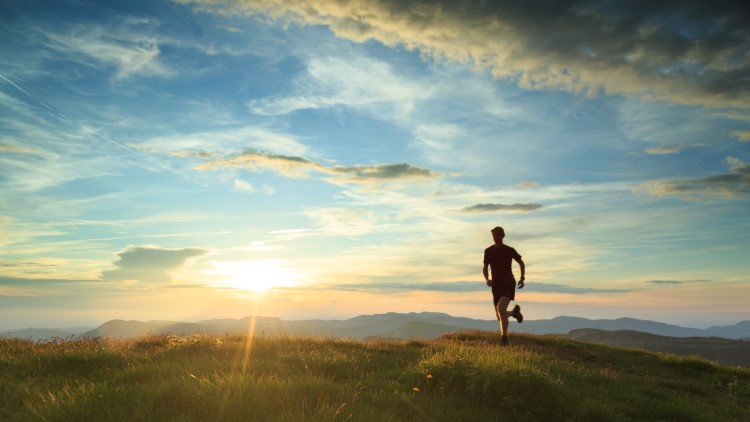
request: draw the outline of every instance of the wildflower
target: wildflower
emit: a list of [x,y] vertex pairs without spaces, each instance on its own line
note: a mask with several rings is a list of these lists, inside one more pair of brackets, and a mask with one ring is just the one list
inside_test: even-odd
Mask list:
[[427,374],[426,376],[428,380],[431,380],[433,378],[431,374]]
[[419,388],[415,387],[411,389],[413,390],[412,391],[416,393],[420,391]]

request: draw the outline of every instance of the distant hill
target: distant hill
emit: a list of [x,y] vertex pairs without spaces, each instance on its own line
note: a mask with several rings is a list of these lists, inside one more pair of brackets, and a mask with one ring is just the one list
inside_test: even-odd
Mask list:
[[696,355],[726,365],[737,365],[750,367],[750,341],[729,339],[716,337],[669,337],[629,330],[609,331],[594,329],[576,329],[565,336],[578,341],[615,346],[635,348],[658,352],[670,353],[680,355]]
[[706,335],[720,337],[738,339],[736,338],[749,339],[750,341],[750,321],[743,321],[730,326],[717,326],[711,327],[705,330]]
[[[193,323],[170,321],[134,321],[112,320],[84,334],[88,337],[113,337],[126,338],[152,334],[177,334],[210,333],[246,334],[252,329],[254,335],[272,335],[283,334],[340,337],[362,339],[373,337],[415,338],[430,339],[437,338],[443,334],[460,330],[477,330],[494,331],[498,329],[498,322],[494,320],[480,320],[451,316],[447,314],[430,312],[412,313],[391,313],[363,315],[346,320],[315,320],[287,321],[274,317],[247,317],[240,319],[220,319],[206,320]],[[567,334],[573,330],[587,328],[611,331],[628,330],[673,337],[704,337],[719,336],[730,339],[749,338],[750,321],[744,321],[734,325],[704,329],[688,328],[651,321],[628,318],[609,320],[592,320],[584,318],[562,316],[547,320],[528,320],[521,324],[511,322],[511,332],[539,334]]]
[[390,332],[385,332],[378,336],[382,338],[413,339],[433,339],[441,337],[444,334],[456,332],[461,330],[459,327],[423,321],[411,321],[402,325]]
[[[584,318],[565,316],[562,316],[547,320],[538,320],[526,321],[522,324],[514,326],[512,330],[535,334],[565,334],[575,329],[590,328],[612,331],[617,330],[630,330],[675,337],[706,336],[711,336],[703,330],[694,328],[689,328],[652,321],[629,318],[622,318],[611,320],[592,320]],[[733,333],[729,329],[726,333],[729,335]],[[728,338],[740,338],[732,336]]]
[[64,328],[49,329],[47,328],[30,328],[11,330],[4,332],[0,332],[0,337],[15,338],[35,341],[46,340],[51,340],[57,338],[62,339],[75,338],[92,329],[89,327],[66,327]]
[[340,337],[363,339],[370,337],[387,337],[435,339],[446,333],[464,329],[480,329],[485,330],[497,328],[497,322],[452,317],[446,314],[426,313],[389,313],[385,314],[359,316],[348,320],[316,320],[286,321],[273,317],[248,317],[236,320],[228,319],[206,320],[195,323],[189,323],[169,321],[133,321],[113,320],[85,333],[84,337],[100,337],[129,338],[152,334],[189,334],[200,333],[217,334],[221,333],[236,334],[246,334],[252,329],[254,335],[274,335],[283,334]]
[[[174,334],[178,335],[205,334],[252,334],[257,336],[298,335],[321,337],[342,337],[363,340],[377,338],[416,339],[437,339],[445,334],[468,330],[498,331],[498,322],[494,320],[480,320],[433,312],[407,313],[388,312],[383,314],[362,315],[346,320],[315,320],[285,321],[276,317],[257,316],[238,319],[213,319],[194,322],[166,321],[135,321],[115,320],[109,321],[96,328],[83,332],[83,328],[55,329],[32,328],[5,333],[0,336],[11,337],[36,341],[56,338],[97,337],[126,339],[150,335]],[[750,341],[737,340],[750,338],[750,320],[727,326],[717,326],[704,329],[689,328],[645,320],[626,318],[607,320],[593,320],[577,317],[562,316],[545,320],[527,320],[521,325],[512,320],[511,333],[554,334],[566,336],[575,340],[685,355],[697,355],[720,363],[739,365],[750,367]]]
[[152,334],[174,334],[181,335],[199,333],[209,333],[214,334],[223,332],[218,328],[202,324],[168,321],[149,321],[145,322],[137,321],[111,320],[94,329],[84,333],[84,337],[106,337],[129,338],[142,336]]

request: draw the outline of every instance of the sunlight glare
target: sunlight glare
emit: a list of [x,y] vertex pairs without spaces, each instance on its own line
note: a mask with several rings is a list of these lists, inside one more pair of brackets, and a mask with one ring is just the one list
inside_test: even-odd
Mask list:
[[226,286],[244,290],[251,290],[257,292],[264,292],[279,287],[288,287],[297,284],[297,274],[291,269],[286,266],[286,261],[279,259],[262,259],[260,260],[250,260],[227,262],[221,261],[213,262],[214,270],[207,272],[210,274],[218,277],[217,282]]

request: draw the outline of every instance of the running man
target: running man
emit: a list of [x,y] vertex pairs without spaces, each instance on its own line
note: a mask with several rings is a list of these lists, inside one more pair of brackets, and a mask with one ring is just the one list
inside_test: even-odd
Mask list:
[[[508,328],[510,315],[520,323],[524,321],[519,304],[515,306],[512,311],[508,311],[509,302],[515,299],[516,282],[512,270],[512,259],[520,265],[520,278],[517,285],[519,289],[524,288],[525,274],[525,265],[521,257],[515,249],[503,243],[505,233],[503,227],[495,227],[491,231],[494,242],[492,246],[485,249],[484,258],[483,273],[488,286],[492,287],[493,300],[496,316],[500,324],[501,339],[500,344],[505,347],[508,343]],[[489,277],[488,266],[491,270],[492,278]]]

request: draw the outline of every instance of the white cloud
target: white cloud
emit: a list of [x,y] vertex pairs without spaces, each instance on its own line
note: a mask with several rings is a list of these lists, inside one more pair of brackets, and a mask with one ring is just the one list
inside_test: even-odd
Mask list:
[[249,192],[253,192],[255,189],[251,184],[241,179],[234,178],[233,185],[234,190],[241,191]]
[[734,131],[730,132],[730,136],[735,137],[738,141],[742,142],[746,142],[750,141],[750,130],[736,130],[738,131]]

